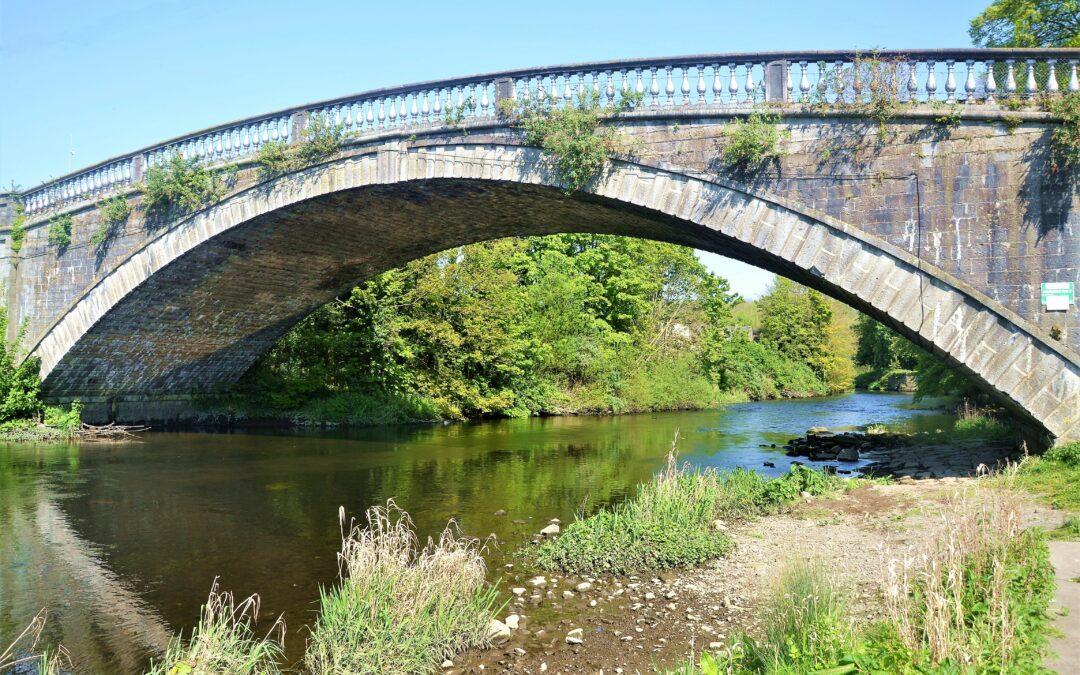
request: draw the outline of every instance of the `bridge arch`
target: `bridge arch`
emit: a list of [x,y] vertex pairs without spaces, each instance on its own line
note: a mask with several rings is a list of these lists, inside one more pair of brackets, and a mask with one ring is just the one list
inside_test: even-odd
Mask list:
[[41,358],[44,385],[48,396],[101,402],[158,398],[188,393],[236,379],[295,322],[356,283],[415,258],[457,245],[504,236],[580,231],[628,235],[679,243],[739,259],[804,283],[877,318],[974,377],[1005,404],[1059,440],[1080,438],[1080,360],[1012,311],[940,269],[856,227],[788,200],[671,166],[618,161],[590,189],[567,197],[546,169],[538,150],[497,141],[432,145],[393,141],[251,187],[173,224],[132,253],[77,298],[44,332],[31,351]]

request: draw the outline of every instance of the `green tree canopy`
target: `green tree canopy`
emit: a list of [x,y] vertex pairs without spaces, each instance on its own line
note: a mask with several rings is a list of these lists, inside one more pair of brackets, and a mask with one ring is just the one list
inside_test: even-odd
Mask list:
[[1080,0],[996,0],[970,22],[969,34],[975,46],[988,47],[1080,47]]

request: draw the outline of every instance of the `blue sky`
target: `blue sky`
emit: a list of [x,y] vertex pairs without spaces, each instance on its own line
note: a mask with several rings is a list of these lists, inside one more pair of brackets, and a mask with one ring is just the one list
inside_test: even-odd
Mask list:
[[[967,24],[990,0],[881,2],[782,0],[747,2],[696,1],[540,2],[404,2],[231,0],[0,0],[0,70],[4,95],[0,110],[0,185],[30,186],[85,165],[206,126],[271,110],[384,86],[512,68],[615,58],[758,50],[967,47]],[[772,278],[768,273],[714,255],[702,258],[745,295],[756,298]]]

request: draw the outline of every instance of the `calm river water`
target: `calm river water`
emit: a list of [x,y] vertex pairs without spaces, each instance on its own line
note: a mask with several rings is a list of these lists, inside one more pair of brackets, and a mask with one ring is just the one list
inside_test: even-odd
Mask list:
[[239,597],[260,592],[263,618],[286,614],[289,657],[298,659],[321,586],[334,582],[339,535],[338,506],[359,517],[368,506],[392,498],[412,515],[422,535],[434,534],[455,517],[466,534],[497,537],[498,547],[488,557],[494,568],[554,516],[567,522],[583,505],[586,511],[622,498],[660,468],[677,429],[682,457],[699,466],[755,468],[773,474],[785,471],[789,461],[776,446],[814,425],[840,429],[880,421],[917,430],[947,427],[952,420],[931,412],[907,409],[908,395],[857,393],[820,399],[736,404],[722,410],[601,417],[572,417],[370,429],[343,432],[149,433],[142,442],[119,445],[0,446],[0,652],[42,606],[49,610],[45,641],[66,646],[81,672],[138,673],[176,630],[189,631],[215,576]]

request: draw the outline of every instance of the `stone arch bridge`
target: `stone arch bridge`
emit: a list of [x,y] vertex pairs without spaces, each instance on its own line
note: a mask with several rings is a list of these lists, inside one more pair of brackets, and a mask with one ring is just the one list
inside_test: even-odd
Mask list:
[[[1080,282],[1080,212],[1074,176],[1048,170],[1049,134],[1056,121],[1038,102],[1077,89],[1078,50],[955,50],[880,53],[869,61],[849,52],[735,54],[586,64],[502,73],[386,89],[243,120],[169,141],[5,197],[0,209],[10,340],[21,326],[26,353],[40,358],[45,395],[57,400],[83,399],[93,419],[161,422],[191,414],[190,395],[235,380],[296,321],[366,278],[434,251],[495,237],[577,231],[629,235],[678,243],[740,259],[818,289],[882,321],[967,373],[1038,430],[1059,440],[1080,438],[1080,324],[1077,310],[1046,311],[1039,297],[1042,282]],[[640,104],[604,121],[617,126],[627,149],[589,187],[567,194],[546,161],[496,109],[504,98],[570,106],[589,98],[610,105],[625,92],[639,92]],[[212,165],[237,165],[236,182],[219,202],[164,222],[146,220],[139,186],[147,169],[176,153]],[[764,105],[781,114],[783,158],[752,174],[734,174],[721,164],[726,124]],[[272,180],[260,178],[254,158],[267,141],[299,142],[300,130],[316,116],[342,126],[348,137],[339,154]],[[871,95],[860,78],[885,67],[898,105],[882,126],[864,115]],[[97,244],[100,198],[125,193],[136,208],[128,221]],[[73,217],[72,243],[61,249],[47,243],[48,224],[66,213]],[[9,227],[19,203],[26,212],[25,242],[13,252]]]

